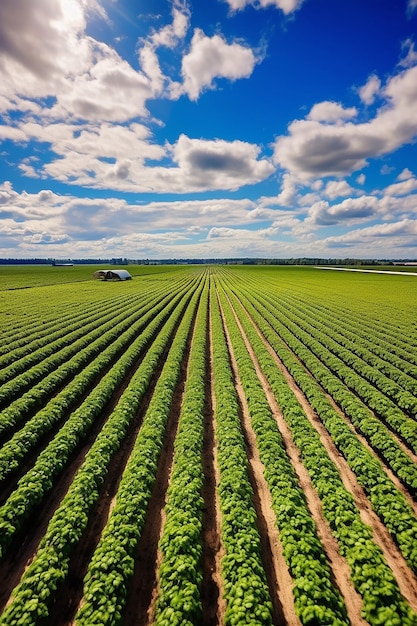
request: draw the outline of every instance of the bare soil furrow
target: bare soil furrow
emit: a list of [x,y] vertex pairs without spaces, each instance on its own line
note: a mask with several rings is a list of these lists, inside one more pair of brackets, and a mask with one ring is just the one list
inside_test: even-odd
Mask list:
[[212,383],[209,328],[207,328],[206,355],[206,406],[204,419],[203,466],[204,480],[202,493],[204,501],[204,506],[202,523],[203,527],[203,575],[202,592],[203,626],[217,626],[219,622],[218,608],[220,600],[219,559],[220,550],[219,505],[216,496],[216,490],[219,479],[216,468],[216,451],[215,430],[213,420],[213,405],[215,401]]

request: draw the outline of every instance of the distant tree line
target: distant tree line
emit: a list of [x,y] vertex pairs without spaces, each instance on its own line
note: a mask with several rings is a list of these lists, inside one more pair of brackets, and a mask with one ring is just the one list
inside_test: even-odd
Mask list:
[[54,261],[58,264],[63,263],[101,265],[99,264],[122,265],[172,265],[195,264],[214,264],[237,265],[327,265],[350,266],[371,266],[392,265],[417,263],[417,259],[400,259],[396,260],[388,259],[364,259],[346,258],[342,259],[334,258],[308,257],[299,257],[278,259],[272,258],[241,258],[179,259],[174,258],[153,260],[147,259],[131,259],[119,257],[121,258],[101,259],[103,258],[93,259],[89,258],[85,259],[63,259],[27,258],[23,259],[13,258],[0,258],[0,265],[52,265]]

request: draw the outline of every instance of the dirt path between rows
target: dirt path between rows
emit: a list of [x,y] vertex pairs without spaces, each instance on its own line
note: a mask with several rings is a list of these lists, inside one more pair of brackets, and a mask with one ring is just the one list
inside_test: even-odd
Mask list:
[[212,339],[211,327],[208,323],[206,338],[206,408],[204,420],[203,463],[204,482],[202,493],[205,505],[203,513],[203,573],[202,594],[203,626],[217,626],[224,622],[225,603],[223,597],[223,590],[221,580],[221,560],[225,552],[220,540],[221,532],[221,515],[217,487],[219,483],[219,476],[217,460],[217,447],[214,418],[216,402],[214,391],[213,376]]

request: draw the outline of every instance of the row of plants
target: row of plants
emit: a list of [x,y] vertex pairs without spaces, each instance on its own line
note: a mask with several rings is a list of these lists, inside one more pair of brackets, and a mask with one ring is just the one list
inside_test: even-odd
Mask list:
[[276,332],[268,320],[270,313],[251,297],[239,290],[239,296],[265,337],[307,398],[330,435],[334,443],[355,474],[359,483],[364,489],[375,512],[381,519],[395,540],[408,564],[414,572],[417,572],[417,519],[410,505],[404,496],[395,486],[385,472],[379,460],[361,442],[340,414],[336,411],[323,392],[320,386],[305,369]]
[[159,545],[162,558],[158,573],[159,578],[157,603],[154,622],[155,626],[189,626],[202,623],[203,611],[201,593],[202,581],[203,525],[203,513],[204,503],[202,492],[204,478],[202,457],[204,436],[204,418],[206,403],[206,366],[208,307],[208,283],[202,295],[193,336],[177,434],[175,440],[173,466],[166,498],[165,521]]
[[[291,390],[286,380],[235,296],[230,294],[236,311],[253,348],[263,372],[269,383],[291,431],[293,439],[300,451],[303,463],[309,473],[312,483],[321,499],[323,512],[338,543],[341,555],[345,557],[350,567],[352,582],[363,600],[362,616],[369,624],[381,626],[389,623],[401,625],[417,625],[417,616],[402,596],[392,572],[386,562],[381,549],[373,540],[371,528],[363,523],[350,492],[345,488],[341,477],[337,468],[331,460],[315,428],[311,424]],[[239,297],[270,343],[275,349],[277,344],[276,335],[272,343],[274,331],[257,312],[248,299],[240,292]]]
[[[268,311],[269,321],[278,333],[303,362],[313,376],[331,396],[349,418],[356,428],[367,438],[369,442],[404,484],[414,494],[417,490],[417,468],[414,462],[391,435],[384,425],[367,407],[361,400],[349,391],[349,387],[354,386],[355,392],[360,384],[362,389],[366,383],[359,381],[353,371],[337,357],[331,356],[323,344],[313,339],[304,331],[291,321],[284,321],[281,316],[277,318],[276,307],[271,305],[267,299],[260,298],[265,304]],[[417,423],[407,417],[393,404],[393,408],[386,417],[389,423],[402,437],[411,446],[417,447]],[[374,395],[378,397],[378,390],[373,390]],[[368,390],[368,395],[372,395],[372,388]],[[343,382],[350,385],[346,388]],[[351,381],[356,381],[355,386]]]
[[[398,406],[406,411],[413,409],[415,414],[417,409],[417,368],[401,360],[397,366],[387,361],[387,352],[384,353],[384,358],[371,351],[372,337],[368,335],[367,339],[358,337],[357,333],[358,321],[349,331],[343,328],[340,321],[322,313],[318,313],[306,303],[291,303],[286,298],[285,302],[292,311],[296,311],[297,317],[303,321],[303,327],[308,330],[309,324],[321,333],[327,334],[329,338],[328,347],[354,369],[396,402]],[[411,375],[405,372],[407,365],[411,372]]]
[[[338,361],[331,370],[323,364],[321,357],[329,354],[324,345],[325,341],[321,344],[294,322],[290,320],[289,308],[281,308],[277,300],[261,295],[257,295],[258,300],[269,310],[270,322],[291,348],[303,361],[314,376],[332,396],[356,426],[361,431],[408,488],[414,493],[417,486],[415,465],[411,459],[402,449],[380,421],[374,417],[372,411],[352,393],[338,380],[338,375],[344,378],[354,379],[355,375],[348,366]],[[383,398],[383,405],[389,404],[389,410],[384,412],[388,422],[414,450],[417,445],[417,424],[386,398]],[[374,395],[380,398],[380,393],[363,380],[362,389],[366,384],[369,395]],[[315,348],[316,357],[307,346]],[[281,310],[281,315],[277,313],[278,306]],[[323,332],[321,337],[325,336]]]
[[264,473],[272,498],[272,503],[284,556],[293,580],[292,590],[296,612],[302,624],[316,623],[338,625],[349,624],[345,606],[339,590],[333,582],[333,575],[306,500],[305,495],[293,466],[286,452],[279,429],[256,372],[253,361],[248,352],[243,338],[229,303],[222,290],[220,295],[221,303],[247,403],[260,457],[264,467]]
[[[94,419],[98,417],[113,393],[122,383],[129,368],[134,366],[137,355],[141,353],[145,345],[149,346],[143,359],[115,408],[108,418],[91,447],[79,472],[82,476],[92,468],[92,480],[91,487],[95,501],[100,482],[105,476],[106,468],[121,442],[140,402],[154,375],[160,360],[168,347],[177,324],[189,301],[190,294],[186,293],[182,298],[178,297],[173,301],[173,308],[161,312],[149,326],[145,335],[134,342],[117,366],[113,366],[93,392],[74,413],[36,460],[35,464],[19,481],[16,489],[0,509],[0,547],[2,555],[16,533],[31,516],[36,506],[40,505],[47,493],[53,488],[55,479],[64,469],[72,453],[91,427]],[[71,486],[69,493],[73,493],[75,487]],[[165,321],[164,325],[161,329],[161,321]],[[102,450],[103,460],[99,459]],[[153,342],[149,347],[150,338]]]
[[[178,324],[180,329],[185,323],[179,321],[186,311],[190,301],[191,292],[181,300],[163,328],[158,334],[152,347],[147,354],[118,403],[88,452],[67,493],[51,519],[46,532],[31,563],[25,572],[0,620],[0,624],[33,626],[42,624],[49,614],[49,608],[57,589],[67,576],[71,553],[80,540],[86,528],[89,517],[104,487],[110,463],[121,444],[138,409],[151,380]],[[113,553],[112,557],[106,552],[102,563],[104,568],[107,561],[111,577],[104,595],[121,585],[116,567],[125,572],[128,564],[121,554]],[[161,447],[163,438],[161,428],[156,428],[154,423],[144,431],[144,422],[137,436],[142,438],[145,431],[152,440],[157,439]],[[148,454],[143,460],[142,470],[147,467],[155,467],[154,456]],[[177,331],[166,363],[171,362],[171,354],[178,342]],[[125,503],[127,507],[133,506],[134,500],[131,494]],[[109,611],[114,615],[118,606],[111,604]],[[151,417],[156,418],[160,413],[155,411]],[[137,522],[136,517],[134,523],[129,525],[129,531]],[[123,482],[130,483],[132,475]],[[104,613],[98,623],[103,624]],[[172,378],[167,387],[174,385]],[[128,462],[130,466],[133,454]],[[122,549],[127,545],[123,542]]]
[[219,471],[218,490],[221,514],[221,541],[226,554],[221,561],[221,573],[226,607],[224,622],[226,626],[235,626],[244,624],[263,625],[272,624],[272,605],[262,558],[260,537],[257,525],[257,517],[253,501],[253,492],[248,473],[248,462],[240,418],[239,404],[218,302],[214,286],[210,294],[210,312],[212,347],[212,361],[214,396],[215,437],[217,442],[216,459]]
[[132,298],[130,302],[107,304],[103,303],[95,307],[79,307],[76,314],[70,319],[63,319],[45,334],[38,333],[35,339],[31,341],[28,336],[25,343],[21,348],[11,348],[11,352],[0,356],[0,384],[3,384],[23,371],[27,371],[31,367],[46,357],[59,351],[112,318],[116,314],[129,309],[132,303]]
[[[50,306],[46,313],[43,306],[41,312],[36,308],[25,312],[19,316],[14,315],[10,324],[9,332],[2,333],[2,342],[0,346],[1,364],[10,363],[11,352],[18,358],[41,346],[44,341],[48,342],[50,336],[65,331],[66,325],[70,326],[76,321],[79,311],[79,306],[75,310],[73,302],[66,304],[61,304],[54,307]],[[127,304],[132,300],[132,294],[107,299],[82,303],[82,310],[85,315],[93,315],[95,310],[105,310],[110,307]]]
[[146,413],[132,452],[121,479],[115,504],[99,542],[89,564],[88,570],[84,580],[84,591],[81,607],[75,618],[76,626],[110,625],[120,623],[123,609],[125,604],[129,582],[134,572],[135,554],[145,521],[147,509],[155,482],[159,459],[165,439],[165,433],[174,392],[178,383],[196,310],[201,293],[201,287],[195,291],[188,307],[183,313],[182,319],[161,374],[155,386],[152,398]]
[[[67,394],[74,401],[83,394],[87,386],[85,371],[91,361],[93,361],[92,371],[97,372],[94,360],[98,358],[101,363],[101,369],[106,368],[106,362],[100,356],[109,346],[109,352],[113,353],[112,343],[117,341],[118,347],[122,349],[126,340],[130,341],[150,319],[165,307],[171,296],[169,295],[162,299],[153,300],[148,306],[138,308],[138,312],[134,312],[126,319],[122,316],[117,325],[109,322],[103,332],[99,332],[98,338],[90,344],[86,341],[85,346],[71,359],[63,364],[33,387],[25,394],[0,412],[0,437],[4,439],[8,435],[24,420],[27,420],[31,413],[40,408],[54,393],[59,395],[52,401],[60,403],[63,395],[65,404],[67,404]],[[45,406],[47,416],[50,409],[54,410],[54,404]],[[58,390],[67,384],[67,388],[63,388],[63,394]],[[82,383],[78,380],[77,373],[81,376]],[[132,323],[136,318],[138,321],[132,327]]]
[[[413,416],[417,413],[417,399],[409,392],[403,389],[394,381],[390,379],[379,370],[366,363],[352,352],[339,344],[332,337],[330,328],[324,324],[320,330],[316,325],[312,325],[308,317],[304,314],[294,314],[293,309],[284,305],[276,298],[268,298],[273,305],[276,316],[289,328],[298,328],[300,338],[304,341],[308,341],[311,348],[329,368],[340,376],[340,378],[372,407],[383,415],[389,409],[404,409]],[[349,370],[349,377],[345,374]],[[342,364],[343,370],[339,369]]]
[[[70,419],[77,424],[80,414],[85,414],[85,406],[94,406],[87,419],[82,422],[83,430],[93,423],[93,419],[122,382],[129,376],[133,366],[143,354],[160,326],[170,313],[185,290],[178,292],[174,291],[157,304],[119,337],[113,332],[109,332],[108,345],[93,362],[88,365],[59,393],[15,434],[0,450],[0,484],[14,471],[19,468],[19,464],[26,456],[56,425],[60,423],[94,385],[99,380],[97,389],[89,392],[83,404]],[[106,376],[104,372],[112,368]],[[103,381],[99,379],[104,375]]]
[[[330,315],[336,323],[340,320],[341,328],[353,329],[358,338],[368,342],[371,350],[380,355],[383,359],[396,357],[405,363],[405,368],[409,363],[414,369],[417,364],[417,356],[410,349],[410,328],[407,333],[402,333],[396,324],[391,327],[387,327],[380,319],[376,325],[374,318],[362,315],[358,316],[357,312],[332,304],[331,308],[327,305],[321,303],[314,303],[314,307],[319,311],[319,317],[322,315]],[[296,297],[302,307],[304,299]]]
[[[112,333],[115,338],[132,325],[142,315],[142,310],[137,310],[135,306],[130,305],[129,309],[120,311],[115,317],[114,312],[102,317],[101,321],[88,325],[83,329],[69,332],[63,340],[59,339],[37,350],[33,364],[30,355],[17,362],[16,375],[0,388],[0,407],[4,407],[23,394],[29,389],[32,397],[37,397],[39,402],[46,392],[42,390],[46,385],[46,391],[49,395],[53,389],[63,384],[80,370],[104,348]],[[6,376],[10,374],[13,368],[7,368]]]
[[113,319],[116,325],[125,316],[131,314],[133,301],[125,304],[117,303],[112,307],[102,307],[84,316],[82,308],[77,318],[70,323],[66,321],[62,322],[60,329],[33,343],[37,344],[32,347],[28,344],[20,350],[16,350],[6,356],[0,364],[0,385],[16,377],[23,372],[27,373],[30,368],[43,361],[47,364],[47,357],[55,357],[49,368],[45,368],[45,374],[61,363],[59,359],[61,351],[65,354],[65,349],[77,343],[91,333],[91,341],[98,336],[101,327]]

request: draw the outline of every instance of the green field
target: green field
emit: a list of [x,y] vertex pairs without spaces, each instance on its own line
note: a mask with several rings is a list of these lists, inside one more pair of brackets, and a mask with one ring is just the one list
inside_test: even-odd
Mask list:
[[204,625],[417,625],[417,276],[322,270],[307,266],[127,266],[134,279],[117,283],[93,280],[94,265],[67,267],[35,266],[1,266],[0,406],[0,625]]

